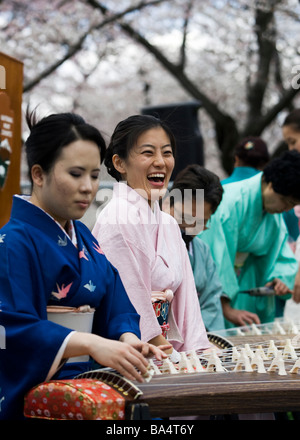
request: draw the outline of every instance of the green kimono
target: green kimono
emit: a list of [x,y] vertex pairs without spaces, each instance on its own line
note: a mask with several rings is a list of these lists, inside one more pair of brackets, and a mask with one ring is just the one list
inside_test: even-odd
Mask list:
[[[201,232],[201,239],[209,245],[213,258],[216,263],[224,294],[231,300],[232,307],[250,311],[258,315],[262,323],[274,321],[275,316],[275,297],[254,297],[247,294],[238,293],[240,291],[262,286],[276,278],[282,280],[289,288],[293,288],[295,276],[298,268],[297,262],[287,242],[288,235],[282,214],[270,214],[263,211],[261,187],[262,172],[247,180],[247,184],[243,181],[233,183],[225,185],[223,199],[216,212],[211,218],[210,229]],[[287,295],[283,298],[288,299],[291,295]]]

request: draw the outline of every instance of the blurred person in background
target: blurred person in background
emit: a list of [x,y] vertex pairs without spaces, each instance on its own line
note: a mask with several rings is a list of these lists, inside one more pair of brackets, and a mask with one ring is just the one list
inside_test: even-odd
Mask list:
[[269,161],[270,159],[267,144],[259,137],[255,137],[251,136],[243,139],[241,141],[235,148],[234,153],[234,169],[231,175],[227,178],[222,180],[222,185],[229,183],[246,179],[252,177],[262,170]]
[[[299,269],[295,280],[294,291],[294,295],[292,301],[295,301],[298,305],[300,302],[300,205],[297,205],[291,210],[284,214],[290,237],[290,243],[292,248],[299,263]],[[285,119],[282,126],[282,130],[283,138],[287,145],[289,150],[295,150],[300,152],[300,109],[295,109],[288,114]]]
[[[208,227],[210,217],[215,212],[221,201],[223,193],[223,188],[217,175],[197,164],[189,165],[177,174],[175,178],[168,198],[164,201],[163,208],[173,216],[178,221],[184,242],[185,242],[189,255],[193,272],[202,315],[205,327],[210,332],[216,330],[224,329],[225,326],[221,302],[222,287],[218,275],[215,263],[212,258],[209,246],[201,240],[197,234]],[[180,198],[176,192],[180,190]]]

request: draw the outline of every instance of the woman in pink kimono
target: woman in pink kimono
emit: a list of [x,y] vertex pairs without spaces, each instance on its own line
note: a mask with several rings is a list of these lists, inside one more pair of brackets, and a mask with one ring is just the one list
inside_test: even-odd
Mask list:
[[[174,166],[175,139],[169,128],[159,119],[147,115],[134,115],[118,124],[112,136],[106,155],[105,163],[109,173],[119,182],[114,184],[113,197],[100,213],[92,233],[97,237],[106,256],[119,271],[126,290],[141,319],[140,324],[142,341],[150,341],[156,345],[165,343],[165,335],[173,347],[171,355],[172,360],[178,359],[178,351],[186,351],[194,349],[205,349],[210,346],[203,323],[192,271],[188,255],[177,222],[168,214],[161,211],[159,205],[159,199],[165,194]],[[154,311],[153,302],[160,299],[167,300],[170,304],[167,324],[164,320],[166,302],[159,303],[161,308],[159,314],[165,324],[161,327]]]

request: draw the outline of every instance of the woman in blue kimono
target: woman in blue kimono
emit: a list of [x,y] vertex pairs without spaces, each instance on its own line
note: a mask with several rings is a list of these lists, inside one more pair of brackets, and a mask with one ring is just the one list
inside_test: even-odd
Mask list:
[[[22,417],[24,395],[31,387],[51,378],[73,377],[80,372],[90,369],[90,362],[66,363],[68,358],[86,355],[101,365],[114,368],[127,378],[141,381],[147,366],[146,356],[152,354],[161,359],[163,352],[149,344],[140,341],[139,316],[129,300],[117,271],[107,260],[98,243],[87,228],[76,220],[82,217],[95,196],[99,183],[100,164],[105,154],[105,143],[99,131],[85,122],[81,117],[71,114],[49,115],[36,123],[33,117],[28,118],[31,133],[26,142],[26,151],[32,187],[31,197],[14,196],[10,221],[0,230],[0,324],[5,333],[5,349],[0,349],[0,419],[17,419]],[[95,309],[92,333],[76,331],[48,320],[47,309],[49,305],[77,307],[87,305]]]

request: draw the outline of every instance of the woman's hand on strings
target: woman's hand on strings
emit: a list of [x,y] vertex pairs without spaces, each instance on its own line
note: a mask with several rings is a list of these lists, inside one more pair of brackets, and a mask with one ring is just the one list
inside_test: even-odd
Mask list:
[[133,346],[137,350],[145,357],[150,357],[154,356],[158,360],[162,360],[167,357],[166,351],[170,350],[172,347],[172,345],[166,342],[161,344],[162,345],[157,346],[151,343],[147,343],[140,340],[137,336],[132,333],[125,333],[121,336],[120,340],[129,344]]
[[91,356],[96,362],[105,367],[109,367],[114,369],[129,380],[136,380],[143,383],[143,375],[147,373],[148,361],[146,356],[154,355],[159,361],[167,356],[160,348],[141,341],[133,333],[124,333],[121,337],[119,341],[104,338],[97,335],[79,332],[74,332],[70,337],[66,348],[63,357],[68,358],[86,355]]

